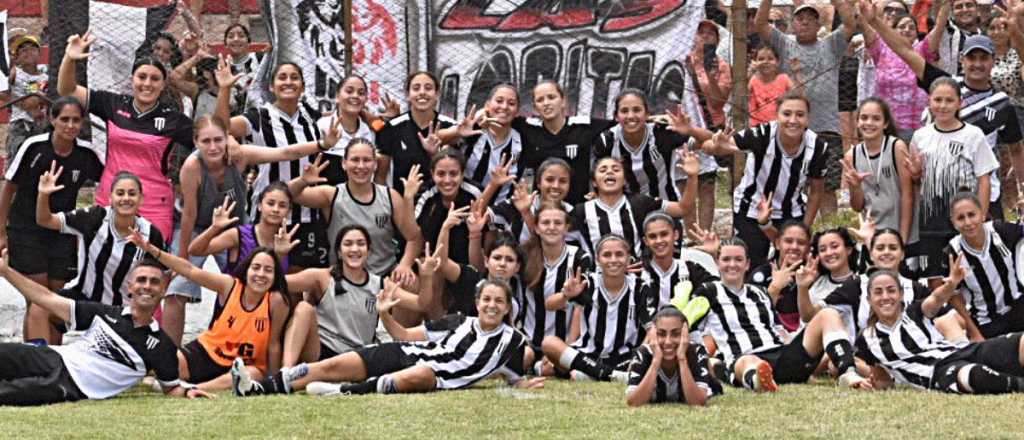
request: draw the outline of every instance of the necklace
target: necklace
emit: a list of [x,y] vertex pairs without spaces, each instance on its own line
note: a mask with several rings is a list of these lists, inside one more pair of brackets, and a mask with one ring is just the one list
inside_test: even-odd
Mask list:
[[[880,150],[876,158],[872,159],[867,147],[867,142],[862,143],[862,147],[863,153],[868,162],[868,166],[874,178],[873,187],[873,192],[875,197],[878,197],[881,189],[881,182],[882,158],[889,140],[888,135],[882,139]],[[876,164],[873,170],[871,166],[872,160],[874,160]]]

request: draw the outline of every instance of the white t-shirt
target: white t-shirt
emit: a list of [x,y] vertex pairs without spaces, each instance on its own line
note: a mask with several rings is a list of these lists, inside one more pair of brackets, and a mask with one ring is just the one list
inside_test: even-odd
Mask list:
[[[338,156],[344,156],[347,147],[351,140],[357,138],[365,138],[371,142],[375,142],[375,133],[369,125],[361,119],[359,119],[359,125],[355,133],[348,133],[342,126],[340,129],[340,137],[337,143],[324,153]],[[333,118],[338,117],[334,115],[320,117],[316,124],[318,129],[322,135],[327,133]]]
[[[36,93],[41,93],[45,94],[45,88],[48,78],[47,66],[41,64],[38,68],[39,73],[35,75],[30,74],[26,72],[19,67],[15,66],[16,72],[14,82],[11,89],[11,98],[16,99],[28,95]],[[26,111],[17,105],[12,105],[10,121],[25,120],[32,120],[32,116]]]

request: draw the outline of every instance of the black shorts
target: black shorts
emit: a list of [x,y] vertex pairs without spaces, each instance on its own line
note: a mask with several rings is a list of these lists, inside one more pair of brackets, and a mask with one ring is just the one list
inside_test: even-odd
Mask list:
[[189,372],[189,377],[188,382],[198,384],[212,380],[225,374],[230,371],[230,367],[226,366],[222,366],[213,361],[204,347],[200,344],[198,340],[194,340],[181,348],[181,351],[185,357]]
[[306,223],[301,223],[293,239],[300,242],[293,248],[289,255],[289,266],[298,266],[304,268],[325,268],[329,267],[328,256],[330,245],[327,235],[327,231],[326,224],[319,220],[318,221]]
[[87,399],[72,379],[60,354],[48,347],[17,343],[0,343],[0,405],[39,405],[82,400]]
[[772,366],[774,379],[778,384],[797,383],[806,383],[819,364],[824,353],[816,357],[809,355],[802,344],[804,332],[800,330],[788,344],[763,352],[752,354],[767,362]]
[[981,333],[986,339],[994,338],[1011,333],[1024,331],[1024,301],[1019,300],[1011,305],[1010,311],[1003,315],[995,315],[990,323],[983,325],[977,325]]
[[318,361],[322,361],[339,355],[339,354],[327,346],[322,342],[320,342],[320,352],[319,356]]
[[371,345],[360,348],[354,351],[362,358],[367,374],[367,378],[379,377],[383,375],[392,373],[403,370],[412,366],[416,365],[418,360],[414,357],[407,354],[402,350],[403,343],[397,342],[390,342],[381,344]]
[[9,265],[20,273],[28,275],[44,274],[53,279],[71,280],[77,273],[77,241],[74,236],[47,231],[8,230]]
[[973,364],[983,365],[999,372],[1015,376],[1024,376],[1024,367],[1020,366],[1019,351],[1022,333],[1013,333],[976,343],[973,343],[949,355],[935,364],[931,386],[934,390],[951,393],[961,393],[957,384],[957,375],[962,368]]
[[954,233],[947,236],[939,236],[923,237],[912,246],[908,246],[907,251],[908,256],[916,257],[911,269],[919,278],[946,277],[949,271],[948,257],[944,251],[949,242],[956,234]]

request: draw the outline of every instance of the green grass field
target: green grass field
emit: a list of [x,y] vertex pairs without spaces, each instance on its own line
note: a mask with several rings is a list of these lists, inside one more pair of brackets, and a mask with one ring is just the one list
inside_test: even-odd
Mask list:
[[301,395],[238,399],[226,393],[211,402],[167,398],[141,388],[111,400],[31,408],[0,408],[0,437],[12,439],[61,439],[130,438],[136,439],[235,438],[526,438],[859,438],[1021,438],[1024,434],[1020,421],[1024,400],[1019,396],[959,396],[909,390],[871,393],[841,390],[829,384],[783,386],[779,393],[758,395],[728,386],[725,395],[712,399],[708,408],[692,408],[679,405],[657,405],[634,409],[624,406],[624,385],[604,383],[573,383],[551,380],[543,390],[527,391],[513,390],[496,381],[488,381],[470,390],[401,396],[356,396],[321,398]]

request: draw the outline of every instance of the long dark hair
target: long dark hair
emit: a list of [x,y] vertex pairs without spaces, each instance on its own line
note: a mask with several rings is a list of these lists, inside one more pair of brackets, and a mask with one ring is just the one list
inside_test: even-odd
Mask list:
[[496,250],[502,247],[508,247],[512,249],[518,259],[519,267],[517,274],[518,276],[522,277],[527,261],[523,250],[519,245],[518,240],[507,233],[499,233],[496,239],[486,246],[484,254],[485,258],[490,258],[490,255]]
[[[520,265],[525,276],[526,286],[532,289],[536,289],[542,281],[542,277],[544,266],[544,260],[542,244],[540,240],[539,233],[532,233],[527,241],[523,246],[523,250],[527,263]],[[541,213],[548,210],[555,210],[560,212],[564,215],[567,225],[569,221],[568,213],[564,207],[560,204],[548,201],[542,203],[535,216],[538,220]]]
[[[877,279],[883,276],[888,276],[895,280],[898,287],[900,284],[900,276],[898,272],[888,269],[876,269],[871,272],[868,277],[868,281],[866,285],[867,292],[865,292],[870,303],[871,287]],[[878,316],[875,314],[873,309],[869,307],[869,314],[867,322],[868,326],[868,329],[873,329],[874,324],[878,322]]]
[[[852,272],[856,272],[857,264],[859,260],[859,254],[856,248],[856,243],[846,228],[838,227],[817,232],[813,236],[811,248],[811,254],[817,258],[819,255],[819,244],[821,240],[825,235],[832,234],[839,236],[845,247],[850,250],[847,261],[848,266]],[[818,270],[819,276],[830,272],[819,259],[818,266]]]
[[[872,103],[878,106],[882,112],[884,120],[887,125],[883,131],[884,134],[893,137],[897,137],[899,133],[899,129],[897,121],[893,117],[890,107],[887,102],[877,97],[870,97],[863,100],[857,109],[855,118],[859,118],[861,112],[865,105]],[[858,136],[862,137],[858,130]]]
[[334,237],[332,249],[338,257],[332,266],[330,272],[332,277],[336,280],[342,279],[343,271],[339,248],[343,238],[348,232],[355,231],[362,233],[366,241],[368,249],[367,256],[369,256],[370,248],[371,244],[372,244],[370,235],[368,231],[364,226],[357,224],[350,224],[342,227]]
[[489,277],[478,284],[474,297],[474,303],[479,301],[485,288],[492,286],[500,288],[506,294],[506,302],[509,307],[509,312],[503,316],[502,320],[506,325],[511,325],[511,309],[513,301],[513,291],[509,283],[497,278]]
[[280,294],[291,309],[292,303],[288,291],[286,278],[280,260],[272,248],[263,246],[259,246],[252,251],[241,263],[237,265],[233,274],[243,286],[247,286],[247,272],[256,256],[260,254],[266,254],[270,256],[274,263],[274,278],[268,292],[275,292]]

